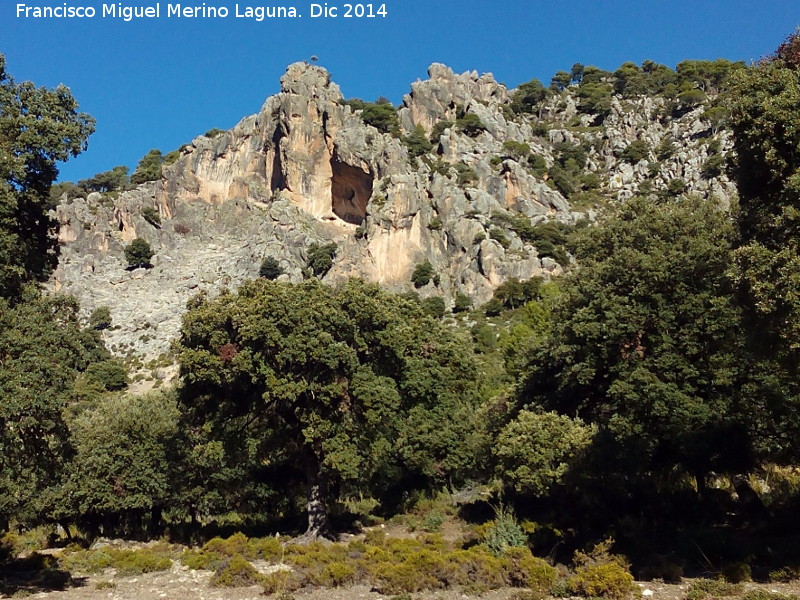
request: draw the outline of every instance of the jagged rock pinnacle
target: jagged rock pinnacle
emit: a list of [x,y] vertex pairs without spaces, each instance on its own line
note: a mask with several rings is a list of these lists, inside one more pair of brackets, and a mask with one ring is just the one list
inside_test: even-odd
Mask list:
[[281,92],[300,95],[309,98],[327,98],[335,101],[342,97],[339,86],[331,81],[329,72],[322,67],[300,61],[288,66],[286,72],[281,78]]

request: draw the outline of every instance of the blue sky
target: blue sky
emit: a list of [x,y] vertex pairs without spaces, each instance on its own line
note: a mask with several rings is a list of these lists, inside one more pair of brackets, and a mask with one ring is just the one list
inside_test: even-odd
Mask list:
[[[0,53],[6,54],[8,71],[18,80],[30,79],[41,85],[68,84],[84,110],[98,119],[87,153],[61,166],[61,180],[79,180],[122,163],[131,167],[152,147],[168,152],[213,127],[230,128],[242,117],[257,112],[266,97],[279,91],[279,79],[288,64],[317,55],[347,97],[374,99],[382,94],[397,103],[415,79],[424,78],[430,62],[444,62],[459,72],[472,69],[491,73],[511,87],[537,76],[546,84],[554,72],[580,62],[614,70],[622,62],[650,59],[673,66],[681,60],[725,58],[750,61],[769,53],[800,24],[800,5],[795,1],[684,0],[662,1],[578,1],[387,0],[387,19],[313,19],[252,21],[233,17],[235,0],[205,0],[207,5],[226,6],[231,12],[229,19],[191,20],[160,19],[127,23],[108,19],[68,20],[27,20],[15,18],[16,0],[0,0]],[[59,5],[101,7],[101,0],[27,0],[29,6]],[[239,6],[278,5],[282,0],[241,0]],[[303,15],[310,3],[286,1]],[[156,0],[137,0],[125,5],[154,5]]]

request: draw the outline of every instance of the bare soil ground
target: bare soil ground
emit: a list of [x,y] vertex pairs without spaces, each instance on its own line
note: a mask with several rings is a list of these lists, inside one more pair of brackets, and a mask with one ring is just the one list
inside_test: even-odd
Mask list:
[[[259,586],[236,588],[214,588],[209,586],[211,571],[193,571],[177,563],[168,571],[131,577],[117,577],[111,569],[102,574],[77,580],[77,586],[61,591],[33,593],[30,597],[54,600],[264,600],[265,596]],[[374,592],[364,585],[338,589],[318,588],[302,590],[292,594],[295,600],[388,600],[387,595]],[[454,590],[413,594],[414,600],[464,600],[470,598],[479,598],[483,600],[514,600],[520,597],[520,589],[494,590],[480,596],[470,596]],[[638,582],[644,600],[683,600],[691,582],[688,578],[680,584],[667,584],[659,582]],[[745,583],[745,590],[756,588],[788,595],[800,593],[800,582],[786,583]]]

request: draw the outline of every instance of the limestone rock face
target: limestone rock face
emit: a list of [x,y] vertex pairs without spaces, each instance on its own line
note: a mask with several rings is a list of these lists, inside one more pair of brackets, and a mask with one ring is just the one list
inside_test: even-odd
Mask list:
[[[178,160],[163,168],[162,179],[119,194],[95,194],[62,203],[56,209],[62,253],[52,289],[76,295],[86,313],[103,304],[110,307],[115,327],[103,333],[110,348],[118,354],[150,359],[168,351],[188,299],[202,290],[212,295],[256,276],[263,257],[277,258],[288,281],[301,281],[311,245],[334,243],[338,246],[333,266],[324,279],[332,284],[355,275],[401,292],[413,289],[410,278],[416,265],[429,260],[439,277],[418,291],[422,296],[440,294],[451,304],[457,292],[471,296],[477,306],[491,298],[494,289],[509,278],[558,275],[565,266],[541,255],[508,224],[523,218],[531,224],[552,220],[568,225],[596,214],[591,207],[576,212],[543,172],[509,151],[510,143],[522,144],[548,168],[558,161],[559,144],[583,145],[587,150],[587,172],[597,174],[607,199],[626,199],[648,181],[655,191],[681,177],[689,190],[729,198],[734,187],[723,177],[707,180],[700,173],[708,152],[693,142],[705,129],[699,111],[672,122],[657,119],[658,100],[617,101],[602,128],[591,126],[586,114],[580,117],[570,91],[547,102],[539,115],[514,115],[509,106],[512,93],[490,75],[458,74],[441,64],[431,65],[428,80],[415,82],[398,111],[402,136],[380,133],[343,101],[342,93],[322,67],[295,62],[282,77],[280,93],[267,99],[260,111],[216,137],[199,136],[182,148]],[[413,158],[401,138],[420,125],[429,135],[437,123],[453,121],[466,114],[477,115],[484,128],[471,138],[455,124],[442,132],[429,155]],[[642,138],[654,149],[667,134],[675,140],[676,151],[654,169],[655,157],[632,166],[618,157],[631,141]],[[152,269],[125,270],[124,246],[138,236],[147,240],[155,252]],[[162,223],[156,227],[141,215],[144,209],[157,209]],[[725,133],[719,135],[723,151],[731,145]],[[547,134],[541,135],[543,119],[547,121]]]

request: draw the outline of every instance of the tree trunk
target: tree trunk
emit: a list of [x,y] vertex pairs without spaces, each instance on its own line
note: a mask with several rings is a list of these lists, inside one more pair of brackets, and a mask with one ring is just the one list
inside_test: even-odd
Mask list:
[[147,533],[150,538],[156,537],[162,530],[161,526],[162,522],[162,508],[159,506],[154,506],[151,511],[149,523]]
[[318,459],[309,452],[305,467],[307,494],[308,527],[302,538],[311,541],[324,537],[330,537],[331,533],[329,524],[327,508],[328,483],[326,475],[323,473]]
[[704,470],[699,469],[695,468],[697,469],[693,469],[693,475],[695,479],[697,488],[698,495],[701,501],[705,501],[707,497],[706,474]]

